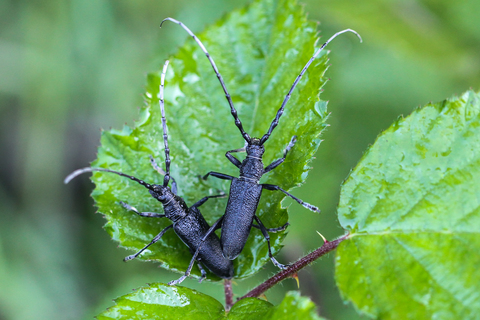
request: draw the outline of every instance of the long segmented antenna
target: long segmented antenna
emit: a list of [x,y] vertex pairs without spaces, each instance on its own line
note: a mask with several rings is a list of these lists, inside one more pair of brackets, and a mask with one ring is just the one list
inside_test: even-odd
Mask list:
[[170,155],[170,150],[168,146],[168,137],[166,119],[165,115],[164,102],[164,84],[166,72],[169,62],[167,59],[162,70],[160,86],[159,93],[159,101],[161,113],[162,119],[161,117],[163,131],[163,135],[165,150],[165,164],[166,168],[164,178],[164,182],[163,186],[167,188],[170,178],[170,162],[171,164]]
[[[151,154],[150,157],[150,162],[153,168],[160,174],[164,176],[166,175],[165,171],[157,165],[157,164],[155,160]],[[174,180],[173,176],[169,176],[172,181],[172,187],[171,189],[174,194],[177,194],[176,183],[175,178]]]
[[162,24],[167,20],[175,23],[181,26],[197,43],[203,51],[210,62],[222,87],[226,97],[231,109],[231,113],[234,118],[236,125],[240,131],[244,139],[250,144],[251,139],[249,135],[245,131],[241,122],[239,118],[236,110],[233,104],[233,102],[224,82],[222,77],[218,70],[218,69],[215,63],[200,40],[198,39],[186,25],[179,21],[172,18],[166,18],[161,22],[160,27],[162,27]]
[[65,178],[64,183],[67,184],[73,179],[78,176],[84,173],[97,171],[101,171],[114,173],[121,176],[126,177],[134,181],[135,181],[144,186],[150,190],[153,190],[153,186],[133,176],[129,175],[117,171],[109,170],[111,169],[99,168],[92,168],[88,167],[80,169],[76,170],[69,175]]
[[351,32],[355,34],[359,37],[361,43],[362,41],[361,36],[355,31],[351,29],[346,29],[336,33],[326,41],[310,59],[304,67],[299,75],[298,75],[289,91],[285,97],[283,102],[280,108],[277,112],[275,119],[273,120],[267,133],[262,137],[260,141],[260,145],[263,145],[267,141],[270,136],[272,132],[278,124],[279,120],[283,113],[285,105],[289,101],[291,94],[306,71],[313,61],[319,54],[328,44],[330,42],[339,35],[347,32]]

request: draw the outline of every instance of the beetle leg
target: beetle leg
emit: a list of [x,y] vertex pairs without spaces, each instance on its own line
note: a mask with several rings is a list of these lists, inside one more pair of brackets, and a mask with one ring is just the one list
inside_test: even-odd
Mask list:
[[273,190],[283,191],[282,192],[296,201],[304,207],[312,211],[320,213],[320,210],[316,207],[308,203],[307,203],[300,199],[296,197],[279,187],[279,186],[267,184],[262,184],[262,187],[265,189],[274,191]]
[[227,180],[232,180],[235,178],[232,176],[216,172],[210,171],[212,172],[208,172],[205,176],[202,177],[203,180],[206,180],[210,175],[217,178]]
[[211,196],[207,196],[201,199],[191,206],[192,207],[197,207],[197,208],[205,203],[208,199],[213,198],[221,198],[226,197],[226,194],[224,193],[220,193],[222,194]]
[[179,278],[180,279],[170,281],[168,284],[171,285],[176,285],[184,281],[190,274],[194,264],[197,259],[200,249],[207,237],[217,229],[221,226],[221,222],[223,221],[223,216],[217,220],[209,229],[201,240],[194,254],[184,275]]
[[276,160],[269,165],[264,169],[264,173],[266,173],[274,169],[282,163],[283,163],[287,155],[291,148],[295,145],[297,136],[293,136],[291,139],[291,140],[285,150],[282,158]]
[[[275,228],[264,228],[268,231],[266,232],[271,232],[276,233],[274,232],[284,231],[290,224],[288,222],[283,225],[283,226]],[[261,229],[260,226],[253,224],[252,223],[252,227],[254,227],[258,229]]]
[[200,270],[201,274],[201,278],[199,279],[199,283],[200,283],[205,279],[206,279],[207,274],[205,269],[203,267],[200,261],[201,260],[197,260],[197,265]]
[[160,240],[161,238],[165,233],[167,231],[174,226],[173,225],[173,224],[168,226],[164,229],[148,244],[138,252],[136,254],[128,256],[123,259],[125,261],[131,260],[137,257],[145,250],[150,246]]
[[289,266],[288,265],[284,265],[279,263],[273,256],[271,249],[270,240],[267,230],[264,226],[260,219],[256,216],[254,216],[254,218],[258,224],[261,231],[263,235],[267,242],[268,246],[269,256],[271,260],[274,265],[281,269],[285,269]]
[[130,211],[134,212],[139,215],[143,217],[149,217],[160,218],[164,218],[165,216],[165,214],[160,214],[152,212],[140,212],[134,207],[128,204],[121,201],[119,201],[119,205],[120,204],[126,209]]

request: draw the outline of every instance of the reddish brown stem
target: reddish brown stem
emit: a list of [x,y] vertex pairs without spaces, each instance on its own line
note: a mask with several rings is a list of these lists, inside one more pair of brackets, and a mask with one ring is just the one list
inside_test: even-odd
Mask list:
[[279,282],[297,273],[298,271],[314,261],[315,260],[333,250],[344,240],[348,237],[348,233],[340,238],[330,242],[326,241],[322,246],[299,260],[287,268],[283,270],[255,288],[239,299],[240,300],[244,298],[251,297],[257,297],[259,296]]
[[224,282],[225,301],[225,310],[228,312],[231,308],[233,305],[233,295],[232,284],[231,279],[225,279]]

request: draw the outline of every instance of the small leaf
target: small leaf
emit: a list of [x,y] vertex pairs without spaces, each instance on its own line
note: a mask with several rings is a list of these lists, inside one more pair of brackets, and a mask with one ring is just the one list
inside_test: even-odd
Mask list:
[[[198,35],[214,59],[225,81],[246,131],[253,136],[261,136],[266,132],[291,85],[316,48],[316,24],[307,20],[302,8],[294,1],[278,0],[256,1],[247,7],[233,12]],[[238,176],[238,169],[225,158],[225,151],[243,147],[244,143],[231,115],[229,107],[217,78],[204,54],[195,42],[189,37],[185,44],[171,60],[165,83],[165,104],[172,163],[171,174],[177,181],[180,195],[190,205],[207,195],[217,194],[220,189],[228,193],[229,182],[211,178],[207,181],[201,181],[198,176],[214,171]],[[304,183],[310,168],[309,164],[320,143],[319,135],[325,126],[327,116],[326,103],[318,100],[319,89],[324,85],[327,58],[325,54],[315,60],[293,93],[278,126],[266,144],[265,165],[279,158],[293,135],[298,135],[298,141],[283,164],[265,176],[262,182],[276,184],[287,190]],[[149,164],[149,155],[153,155],[159,165],[163,166],[164,150],[158,101],[160,75],[160,71],[148,75],[146,104],[141,110],[141,116],[134,128],[125,127],[121,130],[103,131],[97,159],[91,167],[102,167],[120,171],[151,183],[159,183],[164,180]],[[162,205],[152,198],[146,189],[132,181],[109,173],[97,172],[93,176],[96,188],[92,194],[101,213],[107,218],[106,229],[123,247],[138,251],[171,222],[164,219],[147,219],[127,211],[117,203],[123,201],[142,211],[162,212]],[[191,255],[188,249],[174,233],[169,230],[161,240],[143,253],[139,259],[162,261],[163,267],[182,272],[187,268]],[[243,252],[235,261],[235,277],[245,277],[255,272],[268,261],[267,244],[259,230],[253,229]],[[268,228],[279,227],[288,221],[287,213],[280,204],[284,196],[281,192],[266,191],[262,196],[257,214]],[[200,208],[210,225],[223,215],[227,199],[213,199]],[[279,251],[285,232],[271,235],[273,252]],[[161,33],[171,32],[180,26],[172,23],[164,23]],[[192,273],[199,275],[195,267]]]
[[368,150],[343,186],[338,211],[340,223],[350,232],[350,239],[341,243],[337,251],[336,266],[337,283],[345,298],[351,300],[359,310],[374,317],[385,319],[475,319],[480,312],[480,225],[480,94],[469,91],[461,97],[434,104],[430,104],[412,113],[409,117],[396,121],[390,128],[380,135],[374,145]]
[[317,315],[315,305],[309,298],[301,297],[299,291],[288,291],[283,301],[277,306],[273,306],[270,302],[255,298],[248,298],[241,300],[235,304],[229,313],[227,319],[230,320],[254,319],[263,320],[286,320],[299,319],[303,320],[314,319],[318,320],[323,319]]
[[317,316],[314,304],[307,298],[300,296],[299,292],[288,292],[280,305],[274,306],[270,303],[261,299],[249,298],[241,300],[235,304],[230,312],[226,314],[221,303],[211,297],[188,288],[170,286],[158,283],[138,289],[132,293],[121,297],[115,300],[117,304],[96,317],[100,320],[113,319],[131,319],[135,320],[150,319],[187,319],[191,320],[200,319],[227,319],[231,320],[250,319],[266,320],[323,319]]
[[175,286],[170,286],[158,283],[159,284],[152,284],[148,287],[138,289],[132,293],[115,299],[116,305],[108,309],[96,318],[100,320],[113,319],[130,319],[134,320],[149,319],[173,319],[171,320],[183,319],[196,320],[211,319],[211,320],[224,318],[225,311],[221,303],[209,296],[191,289]]

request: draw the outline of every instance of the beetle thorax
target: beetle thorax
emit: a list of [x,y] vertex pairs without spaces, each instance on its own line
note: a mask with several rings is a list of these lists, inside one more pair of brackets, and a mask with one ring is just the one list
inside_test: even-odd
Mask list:
[[156,199],[162,203],[164,207],[164,213],[166,217],[174,222],[186,216],[188,211],[188,207],[183,199],[174,194],[169,187],[165,187],[160,185],[153,185],[153,190],[150,190],[151,195]]
[[254,143],[259,139],[255,139],[253,144],[249,144],[246,148],[247,156],[242,163],[240,170],[240,178],[244,178],[251,181],[258,182],[262,176],[264,168],[262,160],[263,155],[265,151],[264,146]]

